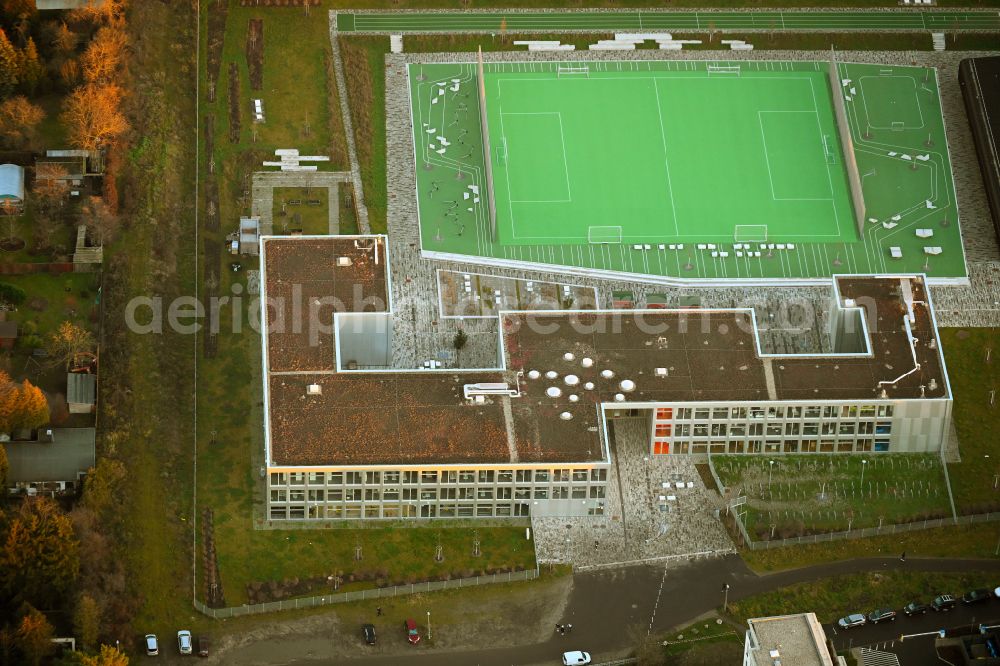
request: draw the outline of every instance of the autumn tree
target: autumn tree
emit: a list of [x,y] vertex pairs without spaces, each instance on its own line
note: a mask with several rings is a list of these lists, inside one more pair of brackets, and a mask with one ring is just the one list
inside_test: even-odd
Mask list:
[[0,442],[0,493],[6,493],[8,475],[9,471],[9,462],[7,457],[5,445]]
[[61,21],[51,21],[43,24],[43,36],[45,40],[58,55],[66,56],[74,52],[78,43],[79,39],[78,35],[69,29],[65,22]]
[[37,12],[35,0],[2,0],[0,3],[0,9],[6,14],[13,17],[22,16],[29,18]]
[[44,615],[29,604],[26,604],[15,636],[15,643],[27,663],[37,666],[53,651],[54,646],[51,640],[55,634],[53,628]]
[[7,522],[0,552],[0,595],[13,602],[25,601],[35,605],[49,608],[57,606],[75,582],[79,571],[79,558],[78,545],[70,519],[51,498],[36,497],[26,499]]
[[78,88],[68,95],[64,102],[61,119],[66,126],[71,144],[78,148],[94,150],[106,147],[118,136],[127,130],[128,124],[120,109],[122,90],[114,84],[101,84],[91,83]]
[[0,371],[0,431],[9,433],[14,430],[36,428],[48,422],[49,418],[49,410],[47,401],[41,390],[26,379],[20,384],[13,382],[5,372]]
[[81,208],[81,220],[88,228],[96,239],[99,245],[113,242],[120,225],[120,218],[112,212],[110,208],[101,197],[94,196],[88,197]]
[[32,103],[24,96],[15,96],[0,102],[0,144],[11,149],[23,149],[34,140],[37,126],[45,118],[45,113],[42,108]]
[[37,49],[33,38],[28,37],[27,44],[18,54],[18,75],[20,87],[26,92],[33,95],[38,86],[41,82],[45,73],[45,69],[39,57]]
[[99,654],[92,656],[82,656],[81,661],[82,666],[129,666],[129,657],[118,648],[107,645],[102,645]]
[[96,343],[91,332],[69,321],[63,321],[57,330],[48,337],[46,348],[53,365],[65,364],[67,371],[81,357],[92,353],[96,348]]
[[19,82],[18,72],[19,70],[19,56],[18,51],[15,46],[11,43],[4,30],[0,27],[0,98],[8,96],[15,89]]
[[82,503],[98,517],[104,516],[117,505],[114,500],[126,475],[125,466],[119,461],[112,458],[102,457],[94,468],[89,470],[83,494]]
[[74,634],[78,637],[83,647],[89,649],[96,647],[100,629],[100,609],[96,601],[91,597],[85,594],[80,596],[73,617]]
[[105,27],[99,28],[80,59],[83,76],[86,81],[92,83],[110,83],[114,78],[117,70],[121,64],[127,39],[124,30],[114,27]]

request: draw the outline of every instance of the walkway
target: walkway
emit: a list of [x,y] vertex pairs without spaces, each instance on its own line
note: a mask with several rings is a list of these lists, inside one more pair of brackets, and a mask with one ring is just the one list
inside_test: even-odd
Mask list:
[[556,12],[551,10],[478,12],[345,12],[336,14],[336,30],[340,32],[390,33],[469,32],[510,32],[543,31],[547,32],[641,30],[753,30],[768,31],[783,30],[806,31],[923,30],[1000,30],[1000,13],[993,11],[947,11],[904,9],[865,11],[808,10],[790,11],[598,11]]
[[328,234],[339,234],[339,185],[343,182],[351,182],[352,174],[348,172],[333,172],[325,171],[303,172],[260,171],[252,174],[252,196],[251,215],[260,217],[261,235],[271,235],[273,231],[273,189],[277,187],[284,188],[326,188],[328,192]]

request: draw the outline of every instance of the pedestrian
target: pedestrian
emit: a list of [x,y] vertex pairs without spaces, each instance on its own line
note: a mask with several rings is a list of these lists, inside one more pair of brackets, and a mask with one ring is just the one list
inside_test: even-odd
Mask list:
[[376,609],[376,615],[378,616],[382,616],[383,612],[382,611],[382,607],[380,606],[379,605]]
[[906,557],[906,553],[907,552],[903,551],[900,557],[900,561],[905,563]]
[[565,628],[567,633],[571,633],[573,628],[573,625],[571,624],[567,624]]
[[563,633],[563,627],[561,624],[557,623],[556,622],[555,627],[556,631],[561,634]]

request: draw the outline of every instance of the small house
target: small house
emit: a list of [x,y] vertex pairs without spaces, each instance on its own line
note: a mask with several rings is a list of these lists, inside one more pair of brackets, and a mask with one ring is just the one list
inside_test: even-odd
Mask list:
[[6,450],[9,466],[7,484],[9,493],[24,493],[30,496],[39,495],[57,495],[76,492],[82,478],[96,463],[96,428],[63,428],[39,430],[37,439],[20,441],[7,441],[2,444]]
[[239,247],[240,254],[255,256],[259,255],[260,217],[240,218]]
[[16,322],[10,321],[0,321],[0,349],[12,349],[16,342],[18,335],[18,327]]
[[41,11],[50,10],[68,10],[81,8],[91,6],[98,8],[102,6],[105,0],[35,0],[36,9]]
[[24,167],[12,164],[1,164],[0,169],[0,214],[15,215],[23,212],[25,199],[24,178]]
[[89,373],[67,373],[67,400],[69,412],[73,414],[86,414],[93,412],[96,402],[96,376]]

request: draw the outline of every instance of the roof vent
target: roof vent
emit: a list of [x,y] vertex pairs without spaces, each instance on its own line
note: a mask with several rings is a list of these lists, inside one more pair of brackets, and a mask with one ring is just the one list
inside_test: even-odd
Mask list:
[[937,381],[933,378],[931,378],[928,383],[928,389],[932,391],[933,391],[937,390],[938,386]]
[[570,402],[578,402],[580,397],[576,394],[569,394],[568,398]]
[[559,398],[562,394],[562,390],[558,387],[553,386],[546,389],[546,395],[551,398]]
[[626,379],[621,381],[619,385],[620,389],[624,392],[630,392],[635,390],[636,386],[633,380]]
[[563,355],[563,359],[568,362],[570,362],[574,360],[575,359],[575,355],[569,352],[568,352]]
[[348,267],[352,265],[352,261],[351,257],[347,256],[341,256],[337,257],[336,264],[339,267]]
[[595,386],[593,382],[586,382],[583,387],[587,390],[593,390]]
[[625,397],[623,393],[619,393],[615,394],[614,399],[617,402],[621,402],[625,401]]
[[594,363],[593,359],[592,359],[588,357],[584,357],[581,361],[581,363],[582,367],[587,368],[588,368],[592,367]]
[[579,384],[579,380],[578,376],[572,374],[568,374],[570,375],[565,376],[564,381],[566,385],[570,386],[574,386]]
[[569,412],[563,412],[561,413],[560,414],[560,419],[565,420],[571,420],[573,415]]
[[606,379],[610,379],[614,377],[614,373],[611,369],[606,369],[601,372],[601,376]]
[[666,377],[668,376],[668,372],[667,368],[663,367],[660,367],[655,369],[655,375],[658,377]]
[[558,373],[554,371],[550,370],[545,373],[546,378],[550,379],[554,379],[558,377]]
[[322,389],[321,385],[315,383],[307,385],[307,395],[322,395]]
[[529,379],[536,379],[540,378],[541,374],[539,371],[535,370],[529,370],[528,375]]

